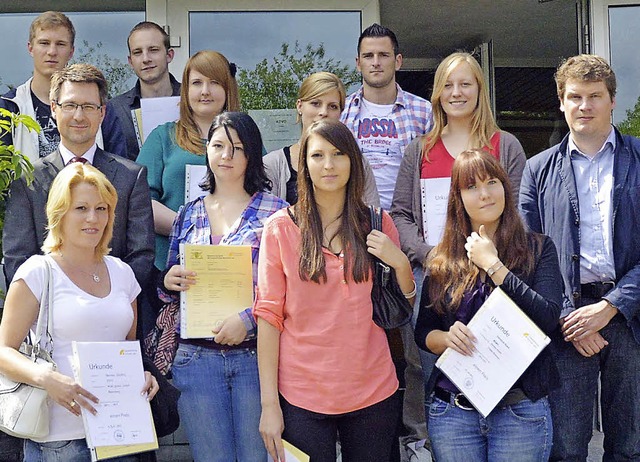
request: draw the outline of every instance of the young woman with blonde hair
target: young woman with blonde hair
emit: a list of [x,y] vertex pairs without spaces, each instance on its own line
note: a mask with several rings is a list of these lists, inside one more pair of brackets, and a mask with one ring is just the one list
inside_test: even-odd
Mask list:
[[[406,149],[400,168],[390,212],[398,229],[402,248],[415,268],[420,268],[437,237],[433,236],[429,240],[433,244],[428,244],[424,231],[427,220],[434,218],[423,215],[422,184],[423,180],[450,178],[453,162],[462,151],[473,148],[485,149],[498,159],[508,173],[514,194],[517,194],[526,159],[521,144],[514,136],[498,128],[491,110],[488,89],[485,83],[480,65],[469,53],[457,52],[445,58],[437,68],[431,100],[433,115],[433,128],[429,133],[413,141]],[[430,198],[438,193],[445,198],[449,188],[445,186],[431,193]]]
[[[132,269],[120,259],[108,255],[118,197],[115,188],[100,171],[88,164],[77,162],[62,169],[51,185],[46,208],[48,233],[42,247],[44,255],[34,255],[19,267],[8,289],[0,331],[0,371],[11,379],[46,389],[49,399],[49,434],[38,440],[24,440],[24,462],[49,462],[54,461],[85,462],[91,460],[80,409],[95,413],[97,398],[75,381],[72,366],[72,341],[100,342],[136,340],[137,298],[140,290]],[[51,270],[53,298],[52,305],[47,307],[52,323],[50,337],[53,347],[52,358],[58,367],[53,369],[34,363],[17,351],[38,317],[40,300],[49,281],[47,267]],[[157,381],[146,371],[145,391],[150,399],[159,391]],[[131,462],[132,456],[113,460]]]
[[[299,90],[296,105],[297,115],[296,122],[301,124],[301,138],[312,123],[321,119],[338,120],[345,105],[346,91],[341,79],[331,72],[316,72],[305,78]],[[282,198],[292,205],[297,202],[297,182],[301,140],[291,145],[268,153],[264,159],[267,174],[272,183],[272,193]],[[364,198],[366,204],[379,206],[379,198],[377,189],[371,168],[365,159],[365,183]]]

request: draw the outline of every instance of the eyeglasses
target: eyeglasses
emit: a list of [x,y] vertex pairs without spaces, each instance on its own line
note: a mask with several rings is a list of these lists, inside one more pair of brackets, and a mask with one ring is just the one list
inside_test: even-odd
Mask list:
[[84,104],[79,104],[71,102],[59,103],[61,102],[55,101],[56,105],[60,107],[63,112],[71,113],[75,113],[76,110],[80,107],[85,114],[95,114],[104,106],[100,105],[92,104],[88,103]]

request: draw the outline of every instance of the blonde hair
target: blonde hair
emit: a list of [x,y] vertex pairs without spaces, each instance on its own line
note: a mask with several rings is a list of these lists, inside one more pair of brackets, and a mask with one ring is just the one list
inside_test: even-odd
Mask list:
[[[343,83],[339,77],[329,72],[324,71],[311,74],[302,82],[298,94],[298,100],[305,102],[320,97],[332,91],[336,90],[339,95],[340,110],[344,111],[346,96],[346,90]],[[298,112],[296,122],[301,123],[301,117]]]
[[48,223],[47,228],[48,232],[41,249],[46,254],[58,251],[63,246],[64,238],[62,231],[62,220],[71,207],[72,191],[75,186],[82,183],[86,183],[96,187],[101,198],[108,205],[108,220],[102,236],[95,250],[96,254],[100,257],[107,255],[110,250],[108,246],[112,238],[115,215],[115,209],[117,202],[117,193],[114,187],[101,171],[90,165],[77,162],[62,169],[55,178],[50,189],[46,206],[46,212]]
[[193,114],[188,95],[190,74],[194,70],[217,82],[224,88],[226,101],[222,111],[228,111],[235,112],[240,110],[240,102],[237,82],[231,71],[231,65],[224,55],[216,51],[208,50],[202,50],[193,55],[188,61],[183,72],[179,106],[180,116],[176,124],[176,143],[182,148],[195,154],[205,155],[205,147]]
[[56,11],[46,11],[41,14],[31,23],[29,33],[29,41],[31,44],[34,40],[36,35],[39,30],[47,30],[61,27],[67,29],[70,35],[70,44],[73,48],[76,33],[73,25],[69,18],[63,13]]
[[447,116],[442,106],[440,99],[450,74],[462,63],[467,63],[469,66],[478,86],[478,102],[472,116],[470,141],[472,147],[483,148],[491,148],[491,138],[499,129],[496,123],[491,109],[489,93],[483,77],[483,73],[479,64],[471,54],[464,52],[455,52],[445,58],[439,65],[435,73],[433,90],[431,99],[433,119],[433,129],[423,137],[423,154],[428,160],[428,152],[441,137],[443,129],[447,124]]

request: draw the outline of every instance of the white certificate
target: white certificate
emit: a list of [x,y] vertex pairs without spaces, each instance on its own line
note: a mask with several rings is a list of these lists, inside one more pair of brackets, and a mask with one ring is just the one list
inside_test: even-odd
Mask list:
[[94,415],[82,408],[82,415],[89,447],[124,445],[135,445],[154,442],[156,440],[150,406],[145,396],[140,395],[145,382],[139,341],[109,342],[73,342],[72,345],[75,365],[76,378],[82,386],[93,394],[99,399],[99,404],[93,404],[98,413]]
[[185,204],[208,194],[208,192],[201,189],[200,185],[206,176],[206,165],[193,165],[189,164],[185,166]]
[[444,178],[420,179],[421,191],[421,202],[423,218],[423,236],[426,243],[432,246],[436,245],[441,241],[445,225],[448,202],[448,198],[451,181],[449,177]]
[[167,122],[175,121],[179,119],[179,106],[180,96],[171,96],[169,97],[145,98],[140,99],[142,126],[142,134],[141,138],[143,142],[156,127]]
[[500,288],[496,287],[468,325],[477,340],[475,345],[476,349],[472,356],[464,356],[448,347],[435,364],[469,400],[478,411],[485,417],[490,413],[531,363],[548,344],[550,340]]

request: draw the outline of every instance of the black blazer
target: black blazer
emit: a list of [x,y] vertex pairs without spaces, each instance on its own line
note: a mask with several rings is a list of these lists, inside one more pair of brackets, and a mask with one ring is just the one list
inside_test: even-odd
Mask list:
[[[110,246],[112,248],[111,255],[118,257],[131,266],[140,285],[144,285],[153,265],[154,257],[154,229],[150,195],[145,168],[131,161],[98,148],[95,154],[93,165],[104,174],[114,186],[118,194],[113,234]],[[46,204],[50,187],[54,178],[64,166],[61,154],[57,150],[34,163],[34,181],[28,186],[23,176],[12,183],[7,201],[3,237],[4,270],[8,285],[11,281],[18,267],[32,255],[41,253],[41,249],[46,233]]]

